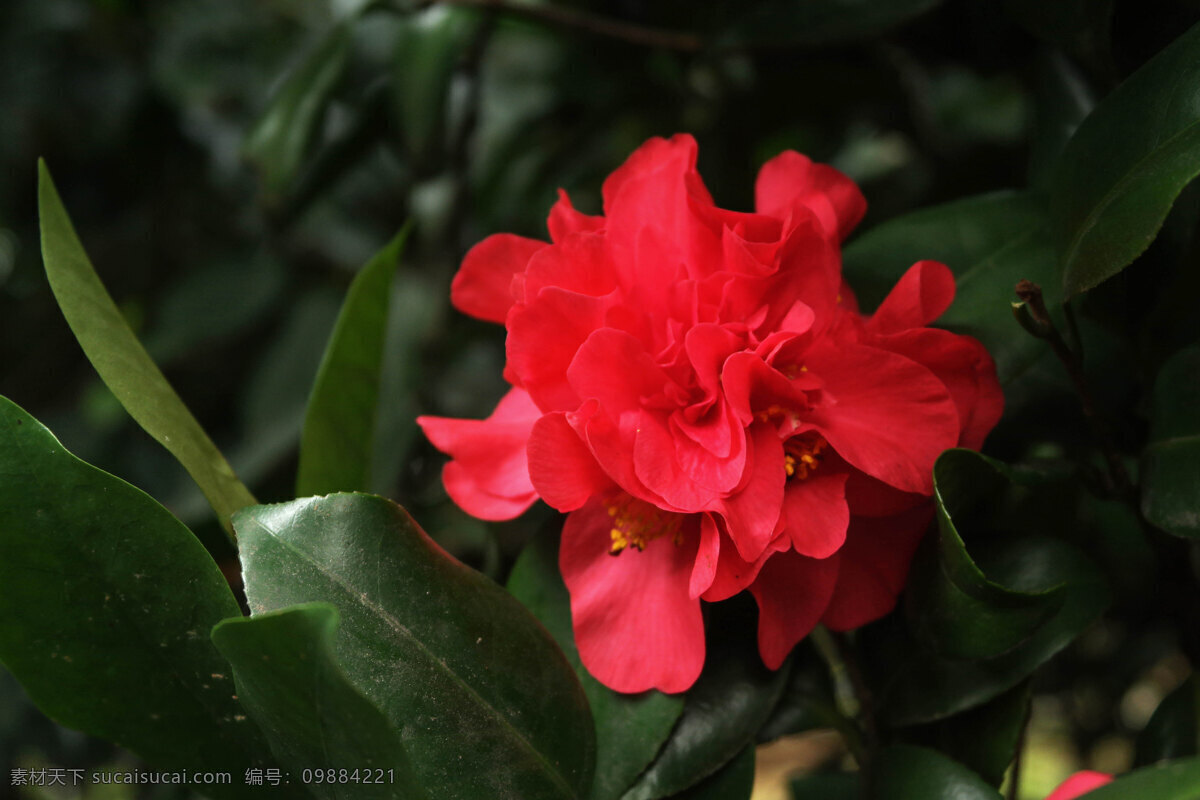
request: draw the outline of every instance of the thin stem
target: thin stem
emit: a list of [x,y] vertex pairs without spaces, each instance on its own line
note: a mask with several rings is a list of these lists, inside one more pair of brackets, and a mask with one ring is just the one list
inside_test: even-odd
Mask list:
[[452,6],[490,10],[593,35],[619,40],[631,44],[661,48],[685,52],[697,52],[704,48],[704,42],[700,37],[690,33],[643,26],[611,19],[588,12],[556,5],[535,5],[505,0],[423,0],[412,6],[418,10],[436,5]]
[[[1080,352],[1074,351],[1068,346],[1048,312],[1043,299],[1041,287],[1032,281],[1022,280],[1016,284],[1016,293],[1022,302],[1014,304],[1014,314],[1023,327],[1032,334],[1048,342],[1060,362],[1064,365],[1081,405],[1084,415],[1105,458],[1109,474],[1110,489],[1115,495],[1125,498],[1129,496],[1132,484],[1107,426],[1098,412],[1086,381]],[[1069,316],[1074,335],[1078,336],[1073,317]]]
[[810,635],[819,654],[828,666],[834,684],[835,698],[840,714],[848,720],[856,721],[855,736],[849,737],[842,731],[845,740],[864,773],[868,770],[874,753],[878,746],[878,736],[874,718],[872,696],[864,681],[851,645],[819,624]]

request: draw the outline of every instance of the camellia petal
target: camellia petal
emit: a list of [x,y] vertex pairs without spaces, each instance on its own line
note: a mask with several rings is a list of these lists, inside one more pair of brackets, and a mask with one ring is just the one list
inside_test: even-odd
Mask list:
[[564,512],[572,511],[582,506],[591,497],[611,488],[613,483],[596,462],[593,455],[568,422],[564,414],[560,412],[545,415],[534,424],[528,442],[528,463],[531,480],[539,496],[555,509]]
[[818,559],[828,558],[839,550],[845,541],[850,517],[849,507],[846,501],[846,473],[836,474],[816,474],[804,480],[793,481],[788,484],[783,504],[787,532],[796,551],[802,555]]
[[514,300],[511,288],[514,276],[523,273],[531,257],[548,246],[543,242],[510,234],[494,234],[473,247],[467,254],[451,285],[451,298],[455,307],[462,312],[487,321],[503,323]]
[[764,662],[770,669],[778,669],[792,648],[810,632],[821,619],[828,606],[838,579],[841,558],[837,556],[825,559],[812,559],[790,551],[774,555],[764,564],[750,589],[759,607],[758,645]]
[[813,162],[805,156],[794,151],[786,151],[765,163],[759,173],[755,188],[756,210],[760,213],[782,218],[799,206],[811,210],[820,220],[826,235],[842,240],[855,227],[865,214],[867,206],[866,201],[858,187],[846,176],[834,168]]
[[[575,638],[582,662],[597,679],[619,692],[639,692],[654,688],[669,693],[687,690],[699,675],[704,662],[704,630],[699,601],[689,595],[690,578],[697,551],[698,521],[694,516],[674,515],[628,498],[596,499],[569,515],[564,526],[559,565],[570,595]],[[642,551],[631,545],[613,555],[611,532],[627,511],[654,536]]]
[[1102,786],[1109,784],[1114,780],[1112,776],[1101,772],[1084,770],[1070,776],[1049,795],[1045,800],[1074,800]]
[[938,318],[951,304],[955,295],[955,283],[953,273],[945,265],[935,261],[919,261],[908,269],[867,322],[868,329],[873,333],[884,334],[924,326]]

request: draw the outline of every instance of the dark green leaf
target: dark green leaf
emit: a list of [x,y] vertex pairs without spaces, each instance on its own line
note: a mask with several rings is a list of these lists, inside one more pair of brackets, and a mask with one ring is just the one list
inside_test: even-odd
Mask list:
[[777,704],[770,717],[758,731],[756,739],[760,742],[768,742],[780,737],[817,728],[829,728],[842,729],[846,724],[854,724],[842,716],[838,709],[829,675],[829,667],[819,656],[808,640],[799,645],[793,656],[793,662],[788,681]]
[[1114,782],[1088,793],[1085,800],[1194,800],[1200,796],[1200,758],[1189,758],[1183,760],[1142,768],[1121,776]]
[[752,740],[775,706],[786,684],[791,662],[787,660],[779,671],[771,672],[761,663],[755,638],[755,609],[744,595],[738,598],[708,607],[708,649],[704,671],[687,695],[682,713],[674,730],[656,759],[624,796],[622,800],[653,800],[681,792],[714,772],[732,759]]
[[388,324],[390,290],[394,273],[407,236],[407,227],[366,265],[351,284],[320,366],[307,408],[301,441],[296,495],[305,496],[371,488],[371,471],[381,375]]
[[[189,530],[142,491],[73,457],[44,426],[6,399],[0,397],[0,658],[44,712],[60,723],[115,742],[166,768],[243,768],[269,755],[266,744],[235,699],[229,667],[205,633],[223,618],[239,615],[239,608],[219,569]],[[234,784],[227,795],[240,794]]]
[[528,544],[517,561],[509,578],[508,588],[542,623],[555,639],[574,668],[587,695],[596,729],[596,769],[590,796],[591,800],[615,800],[628,788],[652,760],[670,733],[684,706],[683,695],[667,695],[654,690],[634,695],[618,693],[606,687],[590,675],[582,665],[575,645],[570,614],[569,596],[558,570],[558,536],[539,535]]
[[910,621],[917,636],[947,658],[986,659],[1008,652],[1023,642],[1062,605],[1063,593],[1060,586],[1038,594],[1014,591],[989,579],[972,559],[955,523],[970,531],[969,510],[985,496],[998,494],[1007,481],[1001,465],[973,451],[956,449],[944,452],[933,467],[939,538],[927,540],[915,562],[907,596]]
[[286,774],[283,778],[294,784],[302,781],[304,770],[345,770],[361,779],[325,781],[306,785],[311,794],[323,800],[393,798],[397,800],[420,800],[427,797],[413,775],[412,768],[398,733],[377,709],[352,686],[334,655],[334,642],[339,620],[336,608],[324,603],[314,603],[248,618],[229,619],[218,624],[212,631],[213,642],[230,662],[239,698],[265,733]]
[[351,682],[399,729],[419,779],[431,797],[574,798],[584,796],[592,778],[594,739],[585,695],[553,640],[520,603],[491,581],[449,558],[400,507],[380,497],[356,494],[339,494],[247,509],[236,516],[247,596],[254,614],[312,601],[330,601],[341,613],[342,625],[336,639],[336,654]]
[[673,800],[749,800],[753,791],[755,774],[755,749],[753,745],[747,745],[734,759],[708,778],[683,792],[674,796]]
[[886,4],[867,0],[807,0],[803,3],[792,0],[774,0],[754,7],[744,18],[733,23],[721,40],[724,45],[815,45],[839,43],[870,38],[931,10],[940,4],[941,0],[892,0]]
[[1193,346],[1177,352],[1161,368],[1154,387],[1150,441],[1142,456],[1141,477],[1142,489],[1141,506],[1143,515],[1154,525],[1177,536],[1200,537],[1200,440],[1200,346]]
[[144,350],[97,276],[67,215],[44,162],[39,162],[39,209],[43,257],[49,282],[64,315],[85,353],[105,383],[139,425],[176,457],[196,482],[228,530],[231,513],[256,502]]
[[1111,596],[1104,576],[1081,551],[1061,540],[1021,537],[998,543],[977,553],[976,561],[997,583],[1017,591],[1040,592],[1063,584],[1064,598],[1061,608],[1022,645],[996,658],[978,661],[951,660],[941,657],[909,638],[900,624],[884,624],[871,634],[880,638],[873,640],[868,664],[880,669],[880,716],[891,725],[906,725],[942,719],[980,705],[1022,682],[1039,666],[1065,647],[1104,611]]
[[920,747],[905,745],[893,745],[881,751],[874,766],[871,796],[872,800],[1001,800],[999,792],[966,767],[935,751]]
[[1000,787],[1009,764],[1013,761],[1028,716],[1031,697],[1030,683],[1027,681],[976,708],[916,731],[918,743],[927,744],[968,767],[993,786]]
[[1064,150],[1052,183],[1051,210],[1065,296],[1069,297],[1096,286],[1128,265],[1150,245],[1180,191],[1200,170],[1200,28],[1198,24],[1149,61],[1098,105],[1081,125]]
[[274,204],[293,186],[322,122],[333,92],[344,73],[351,42],[350,29],[346,23],[334,28],[319,46],[300,63],[288,77],[248,135],[244,148],[245,155],[258,167],[267,199]]
[[862,797],[858,773],[828,773],[801,777],[793,780],[790,787],[792,800],[858,800]]
[[1094,93],[1077,67],[1059,52],[1053,51],[1039,57],[1037,64],[1038,76],[1034,92],[1034,127],[1030,157],[1030,183],[1040,188],[1047,188],[1058,160],[1070,138],[1095,105]]
[[1195,756],[1200,752],[1200,682],[1193,676],[1162,700],[1149,721],[1138,737],[1136,760],[1137,765],[1145,765],[1160,761]]
[[891,220],[854,240],[843,253],[846,277],[865,309],[874,308],[910,266],[921,259],[943,261],[956,275],[957,293],[954,303],[936,324],[979,339],[995,359],[1000,380],[1007,386],[1046,354],[1045,343],[1021,331],[1012,317],[1011,301],[1015,299],[1014,288],[1018,280],[1030,279],[1044,286],[1048,306],[1056,307],[1056,274],[1051,244],[1044,226],[1046,209],[1040,195],[1008,192],[980,196],[922,210]]

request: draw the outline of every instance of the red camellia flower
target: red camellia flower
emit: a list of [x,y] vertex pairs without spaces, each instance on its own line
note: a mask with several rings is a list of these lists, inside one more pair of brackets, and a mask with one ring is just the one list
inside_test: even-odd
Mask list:
[[1085,795],[1093,790],[1112,782],[1113,778],[1109,774],[1093,771],[1081,771],[1070,776],[1049,795],[1045,800],[1074,800]]
[[988,353],[973,339],[926,326],[949,307],[956,287],[947,267],[928,260],[912,266],[872,316],[863,316],[841,276],[840,243],[865,213],[865,198],[845,175],[794,152],[784,152],[763,166],[756,184],[756,214],[716,208],[696,169],[696,143],[687,135],[647,141],[603,185],[604,216],[583,215],[563,192],[549,214],[550,244],[505,233],[491,236],[469,251],[451,287],[457,309],[507,327],[505,377],[513,386],[487,420],[418,419],[431,443],[454,458],[443,471],[447,492],[464,510],[483,519],[512,519],[538,499],[567,514],[559,564],[570,595],[575,638],[584,664],[603,683],[621,692],[686,690],[697,679],[706,655],[700,601],[721,601],[748,588],[760,608],[758,641],[762,659],[773,670],[817,623],[842,631],[876,619],[893,609],[917,543],[931,519],[931,467],[943,449],[979,446],[1000,416],[1003,400]]

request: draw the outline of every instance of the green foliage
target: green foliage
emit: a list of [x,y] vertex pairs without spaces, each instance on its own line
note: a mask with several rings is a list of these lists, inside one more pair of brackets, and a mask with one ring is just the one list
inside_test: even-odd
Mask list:
[[407,228],[364,267],[351,285],[321,363],[307,408],[301,442],[296,492],[297,496],[370,489],[379,392],[387,332],[392,279],[407,236]]
[[1196,756],[1200,751],[1200,693],[1197,680],[1193,676],[1162,700],[1138,738],[1136,762],[1141,766],[1165,760]]
[[1150,800],[1188,800],[1200,794],[1200,758],[1188,758],[1169,763],[1139,769],[1120,777],[1111,783],[1093,791],[1087,795],[1088,800],[1124,800],[1129,797]]
[[1051,204],[1064,293],[1068,297],[1092,288],[1123,269],[1151,244],[1179,192],[1200,172],[1200,112],[1195,89],[1200,78],[1200,27],[1194,27],[1146,64],[1096,107],[1067,144],[1052,183]]
[[111,391],[145,431],[175,456],[199,485],[225,527],[233,511],[256,502],[142,347],[101,283],[84,250],[44,163],[39,164],[38,192],[43,254],[47,276],[61,309],[86,355]]
[[524,608],[494,583],[450,558],[428,538],[404,511],[383,498],[357,494],[339,494],[271,506],[252,507],[236,515],[247,597],[254,616],[309,602],[330,602],[343,620],[334,643],[336,656],[353,686],[375,705],[399,733],[422,786],[433,797],[510,796],[530,799],[582,797],[592,778],[594,739],[586,698],[564,657],[546,632]]
[[[334,657],[334,639],[338,626],[338,611],[328,604],[315,603],[255,616],[226,620],[214,627],[212,640],[231,664],[239,698],[264,732],[281,764],[288,770],[284,780],[302,785],[316,798],[387,798],[420,800],[427,797],[416,780],[400,736],[377,709],[353,687]],[[332,769],[333,780],[306,781],[306,771],[323,774]],[[338,775],[343,769],[352,776],[344,780]]]
[[873,778],[871,797],[880,800],[999,800],[1002,795],[969,769],[934,750],[906,745],[897,745],[882,750]]
[[[269,759],[266,745],[238,702],[228,664],[208,639],[207,630],[224,618],[239,615],[238,605],[218,569],[196,538],[163,507],[134,487],[75,458],[41,424],[5,398],[0,400],[0,658],[42,710],[62,724],[117,742],[164,769],[193,769],[200,763],[224,769],[244,769]],[[234,783],[221,791],[223,796],[250,796],[254,792]]]
[[1150,441],[1142,455],[1142,512],[1148,521],[1172,534],[1192,538],[1200,536],[1200,511],[1195,503],[1200,491],[1200,365],[1200,346],[1193,346],[1177,352],[1160,370],[1154,386]]

